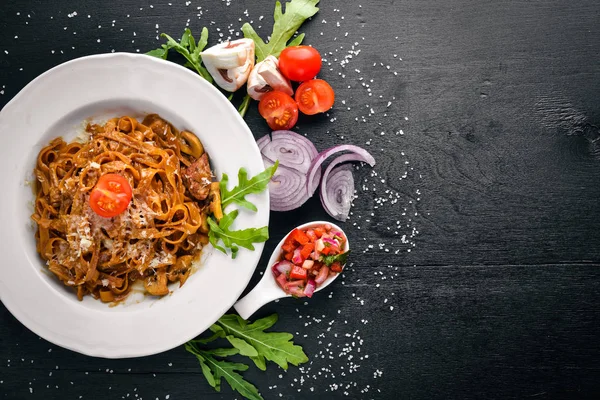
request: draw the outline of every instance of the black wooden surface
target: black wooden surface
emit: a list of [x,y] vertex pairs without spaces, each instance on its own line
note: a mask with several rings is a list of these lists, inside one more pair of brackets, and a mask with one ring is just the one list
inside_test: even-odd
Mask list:
[[[278,330],[294,332],[312,361],[301,370],[269,368],[265,374],[252,368],[244,375],[259,388],[266,399],[292,399],[597,398],[600,394],[600,268],[600,208],[600,149],[597,145],[600,121],[600,4],[595,0],[498,1],[484,0],[322,1],[320,13],[303,27],[307,42],[321,50],[327,62],[321,76],[330,81],[337,94],[335,109],[327,115],[300,119],[299,128],[321,149],[340,143],[364,144],[379,162],[373,171],[361,167],[356,173],[358,195],[351,220],[344,224],[355,252],[343,278],[308,302],[287,299],[264,307],[257,316],[279,312]],[[92,1],[1,0],[0,9],[0,107],[7,103],[28,81],[57,64],[81,56],[112,51],[141,52],[157,47],[157,31],[178,35],[188,22],[194,32],[208,25],[212,44],[223,33],[251,19],[265,37],[270,32],[272,1],[160,1],[156,0]],[[0,396],[7,399],[221,399],[240,398],[225,387],[220,395],[207,386],[196,360],[181,348],[142,359],[111,360],[90,358],[57,347],[29,332],[0,305]],[[271,234],[262,263],[285,232],[303,222],[326,217],[317,198],[295,212],[272,214]],[[258,138],[268,130],[253,105],[245,120]],[[15,137],[19,132],[1,132],[6,146]]]

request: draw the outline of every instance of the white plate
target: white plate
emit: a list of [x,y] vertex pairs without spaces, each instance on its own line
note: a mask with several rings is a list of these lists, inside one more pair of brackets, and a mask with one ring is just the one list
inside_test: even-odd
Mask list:
[[[226,172],[235,184],[239,167],[245,167],[252,176],[264,169],[260,153],[250,130],[232,105],[218,90],[189,70],[172,63],[143,55],[118,53],[85,57],[62,64],[45,73],[26,86],[0,113],[0,129],[4,143],[0,150],[1,219],[0,224],[0,299],[11,313],[29,329],[52,343],[87,355],[111,358],[144,356],[168,350],[182,344],[204,331],[233,305],[249,281],[261,255],[263,244],[258,244],[255,251],[240,249],[236,260],[214,250],[204,257],[202,264],[181,288],[175,288],[171,294],[161,298],[145,297],[116,306],[110,307],[88,296],[81,302],[49,272],[35,250],[34,225],[31,221],[33,193],[30,184],[37,154],[53,137],[62,136],[67,140],[73,139],[81,129],[83,120],[90,117],[98,119],[123,114],[141,115],[155,112],[171,122],[178,128],[191,130],[199,136],[211,158],[215,174],[219,177]],[[239,228],[268,226],[269,212],[269,198],[266,192],[252,197],[259,210],[255,213],[241,210],[235,226]]]

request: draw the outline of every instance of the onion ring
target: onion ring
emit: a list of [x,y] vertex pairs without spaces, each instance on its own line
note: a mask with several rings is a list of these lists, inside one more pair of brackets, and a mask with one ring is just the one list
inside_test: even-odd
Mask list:
[[306,175],[311,165],[312,160],[319,154],[313,143],[303,136],[291,131],[278,130],[271,133],[271,140],[264,144],[261,148],[262,155],[272,161],[279,160],[280,164],[300,172]]
[[[318,180],[317,176],[320,171],[321,164],[330,156],[339,152],[348,151],[355,155],[357,158],[345,159],[347,161],[361,161],[366,163],[373,167],[375,164],[375,160],[369,152],[355,145],[338,145],[323,151],[313,160],[307,176],[307,188],[309,191],[309,195],[312,196],[316,190],[316,186],[314,184],[315,180]],[[345,161],[337,161],[338,164]]]
[[321,184],[320,195],[321,202],[326,212],[335,219],[341,221],[345,221],[348,219],[352,201],[354,198],[354,178],[352,172],[352,167],[349,165],[340,165],[333,169],[328,168],[323,176],[323,180]]
[[307,173],[313,160],[319,153],[312,142],[303,136],[291,131],[280,130],[264,136],[256,141],[263,157],[263,162],[266,167],[273,165],[279,159],[279,166],[269,185],[271,211],[288,211],[299,207],[307,201],[317,189],[321,174],[321,168],[315,171],[315,175],[320,177],[314,181],[310,196],[306,185]]

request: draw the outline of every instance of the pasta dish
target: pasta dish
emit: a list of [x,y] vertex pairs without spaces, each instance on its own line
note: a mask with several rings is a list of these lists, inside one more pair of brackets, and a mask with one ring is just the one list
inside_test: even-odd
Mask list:
[[55,138],[39,152],[34,172],[36,179],[35,211],[31,218],[37,223],[36,239],[38,252],[52,273],[66,285],[75,289],[79,300],[89,294],[106,302],[118,301],[127,297],[134,281],[142,281],[146,292],[151,295],[161,296],[169,293],[168,283],[177,282],[182,286],[192,273],[192,263],[198,259],[202,249],[208,242],[208,216],[212,214],[217,221],[222,215],[219,185],[214,179],[207,155],[200,140],[192,132],[179,130],[156,114],[149,114],[141,122],[129,116],[111,119],[103,125],[88,124],[86,130],[90,139],[83,143],[76,141],[67,144],[62,138]]

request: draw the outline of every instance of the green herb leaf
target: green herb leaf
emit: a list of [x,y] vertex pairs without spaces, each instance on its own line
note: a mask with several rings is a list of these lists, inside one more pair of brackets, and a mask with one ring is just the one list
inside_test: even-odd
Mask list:
[[[285,4],[285,13],[282,13],[282,7],[279,1],[276,2],[274,14],[274,23],[273,30],[268,43],[264,42],[249,23],[246,23],[241,27],[245,37],[252,39],[255,43],[255,51],[258,63],[270,55],[279,56],[280,52],[287,46],[289,41],[304,22],[304,21],[317,13],[319,9],[315,6],[319,3],[319,0],[291,0]],[[303,35],[301,39],[295,39],[290,43],[295,45],[302,41]]]
[[203,51],[206,46],[208,42],[208,31],[206,27],[203,27],[200,37],[196,45],[196,49],[194,49],[194,52],[198,54],[202,51]]
[[212,83],[213,79],[210,74],[202,64],[200,53],[206,45],[208,38],[208,30],[205,28],[202,29],[201,36],[197,44],[189,28],[186,28],[179,42],[163,32],[161,36],[167,39],[167,43],[162,45],[161,48],[153,50],[147,53],[146,54],[156,57],[167,59],[168,51],[173,49],[183,56],[186,60],[185,66],[196,71],[202,77]]
[[189,342],[194,343],[206,344],[211,342],[219,338],[221,338],[225,337],[225,332],[219,327],[215,325],[214,325],[210,327],[211,331],[212,331],[212,327],[217,327],[219,331],[213,331],[215,333],[209,337],[196,339]]
[[289,42],[287,47],[293,46],[297,46],[301,44],[305,36],[305,34],[303,33],[295,37],[294,39]]
[[159,58],[166,60],[167,58],[170,47],[165,44],[164,44],[159,48],[155,49],[148,52],[145,54],[147,55]]
[[246,94],[242,102],[238,108],[238,111],[242,117],[243,118],[244,117],[252,100],[249,94]]
[[[198,359],[201,366],[202,373],[209,384],[212,387],[216,389],[216,382],[214,377],[210,368],[205,362],[204,358],[197,356],[197,360]],[[217,391],[221,390],[219,388]]]
[[235,315],[225,315],[209,328],[214,334],[208,339],[214,338],[225,337],[236,347],[232,348],[203,349],[198,346],[204,339],[198,339],[190,341],[185,344],[185,349],[196,356],[207,381],[216,391],[220,391],[222,378],[234,389],[247,399],[254,400],[263,400],[257,388],[245,380],[238,372],[248,370],[248,365],[218,359],[238,354],[245,355],[252,359],[261,370],[266,370],[266,359],[274,361],[283,368],[287,368],[287,362],[297,365],[308,360],[301,347],[293,344],[291,334],[270,332],[263,331],[272,327],[277,320],[277,314],[250,323]]
[[266,332],[264,331],[274,325],[278,318],[276,314],[258,320],[250,324],[239,316],[234,314],[229,314],[220,318],[217,322],[227,334],[245,341],[256,349],[258,355],[252,358],[258,368],[265,371],[265,359],[274,362],[284,369],[288,369],[288,362],[296,366],[300,364],[309,361],[302,348],[292,342],[293,335],[289,333],[275,332]]
[[335,255],[321,255],[321,260],[325,265],[330,266],[335,262],[337,261],[344,265],[346,264],[350,251],[345,251],[347,252]]
[[235,348],[217,348],[219,349],[215,349],[207,350],[205,351],[215,356],[224,358],[225,357],[240,354],[239,350]]
[[248,369],[247,365],[240,363],[236,363],[224,360],[216,360],[213,356],[220,356],[219,354],[231,355],[229,349],[204,350],[196,349],[195,354],[199,361],[204,375],[208,382],[216,391],[220,391],[221,380],[224,378],[231,388],[236,391],[249,400],[264,400],[254,385],[244,379],[237,371],[244,371]]
[[[210,228],[209,233],[209,241],[215,248],[227,254],[226,248],[231,248],[232,258],[236,258],[240,246],[253,251],[254,249],[253,243],[258,243],[265,242],[268,238],[268,227],[256,228],[251,228],[240,230],[230,230],[229,228],[239,212],[237,209],[228,214],[224,215],[218,223],[211,217],[208,218],[208,223]],[[224,247],[220,246],[219,242],[223,243]]]
[[[186,28],[180,40],[180,45],[186,48],[189,48],[190,44],[190,37],[192,36],[192,41],[194,40],[192,34],[191,36],[191,30],[188,28]],[[194,49],[190,49],[188,50],[192,50]]]
[[241,355],[249,357],[257,357],[258,353],[254,347],[244,340],[235,337],[229,334],[226,338],[239,352]]
[[260,193],[266,189],[270,180],[274,174],[279,164],[278,160],[274,165],[265,169],[265,170],[252,178],[249,181],[247,177],[247,172],[244,168],[240,168],[238,175],[238,185],[234,187],[230,192],[227,188],[228,180],[227,174],[224,174],[220,183],[221,201],[222,207],[225,208],[229,203],[234,203],[254,211],[258,211],[255,205],[244,198],[247,194]]

